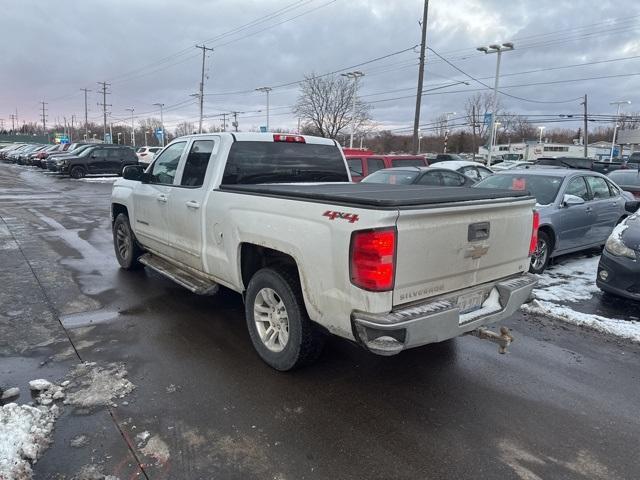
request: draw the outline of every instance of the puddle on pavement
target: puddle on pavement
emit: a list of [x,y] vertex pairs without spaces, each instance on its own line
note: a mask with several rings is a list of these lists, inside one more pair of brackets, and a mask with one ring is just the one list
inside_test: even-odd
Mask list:
[[96,310],[98,311],[84,312],[61,316],[60,320],[63,326],[70,329],[82,327],[108,322],[119,317],[119,312],[107,310]]

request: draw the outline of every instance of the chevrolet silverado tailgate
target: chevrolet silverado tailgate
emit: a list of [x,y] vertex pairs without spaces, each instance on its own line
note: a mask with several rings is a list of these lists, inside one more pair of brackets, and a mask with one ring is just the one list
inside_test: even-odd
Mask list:
[[395,285],[393,299],[394,306],[407,303],[478,285],[521,272],[527,271],[529,264],[528,256],[532,231],[534,201],[530,199],[506,198],[481,201],[456,203],[413,209],[400,209],[397,224],[398,238]]

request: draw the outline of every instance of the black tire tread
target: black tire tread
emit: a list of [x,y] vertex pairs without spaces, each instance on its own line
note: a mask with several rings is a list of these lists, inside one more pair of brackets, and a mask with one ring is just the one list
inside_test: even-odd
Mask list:
[[[115,220],[112,229],[114,240],[114,248],[118,262],[123,269],[128,270],[136,270],[144,267],[144,265],[139,262],[138,259],[144,252],[138,243],[134,233],[131,228],[128,216],[124,213],[119,213]],[[125,222],[132,238],[132,250],[131,261],[127,264],[120,263],[120,258],[116,244],[116,228],[118,224],[124,222]]]
[[[287,371],[299,368],[310,364],[317,360],[323,349],[325,337],[313,323],[308,316],[304,302],[298,274],[294,268],[282,266],[274,266],[261,269],[252,277],[252,281],[257,278],[273,275],[280,278],[291,295],[295,300],[297,313],[300,320],[301,328],[301,337],[298,354],[293,364],[289,365],[275,365],[262,357],[269,365],[278,370]],[[259,338],[253,339],[253,327],[248,323],[253,321],[252,315],[253,303],[253,298],[246,305],[246,314],[248,326],[253,342],[261,342]],[[251,281],[249,285],[251,289]]]
[[[544,272],[549,266],[551,262],[551,257],[553,250],[552,246],[551,239],[547,233],[543,231],[539,231],[538,234],[539,237],[543,236],[546,240],[548,251],[546,262],[543,266],[542,270],[539,272],[536,273],[540,274]],[[533,272],[530,268],[530,273],[535,273],[537,272]]]

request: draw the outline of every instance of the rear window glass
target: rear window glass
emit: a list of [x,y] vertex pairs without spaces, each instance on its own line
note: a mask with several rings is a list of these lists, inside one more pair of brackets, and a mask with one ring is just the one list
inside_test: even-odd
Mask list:
[[560,187],[563,181],[563,177],[553,176],[533,175],[511,174],[499,174],[486,178],[473,186],[477,188],[483,188],[506,189],[516,191],[528,191],[531,195],[535,196],[538,204],[547,205],[554,202]]
[[609,173],[608,177],[615,182],[620,185],[631,185],[640,186],[640,173],[636,170],[619,170]]
[[420,172],[416,171],[398,171],[380,170],[366,177],[363,181],[365,183],[399,184],[411,184],[413,182]]
[[299,183],[306,182],[348,182],[349,178],[340,149],[333,145],[324,145],[301,143],[273,142],[260,142],[241,141],[233,143],[230,151],[221,184]]
[[352,175],[361,176],[363,175],[362,160],[359,158],[355,159],[347,159],[347,163],[350,171]]
[[425,162],[420,159],[407,159],[397,158],[391,160],[392,167],[400,167],[417,166],[415,167],[425,166]]

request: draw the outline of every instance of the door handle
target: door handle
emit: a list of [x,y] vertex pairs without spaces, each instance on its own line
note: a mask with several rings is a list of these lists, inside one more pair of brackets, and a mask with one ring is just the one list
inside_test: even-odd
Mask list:
[[167,202],[167,198],[166,195],[162,194],[160,194],[156,197],[158,202],[166,203]]
[[186,206],[189,208],[198,209],[200,208],[200,203],[196,201],[191,200],[186,202]]

